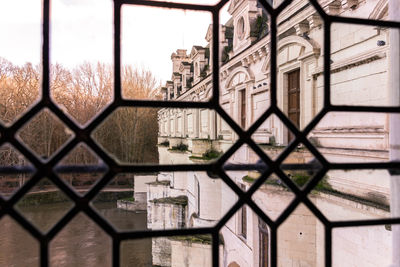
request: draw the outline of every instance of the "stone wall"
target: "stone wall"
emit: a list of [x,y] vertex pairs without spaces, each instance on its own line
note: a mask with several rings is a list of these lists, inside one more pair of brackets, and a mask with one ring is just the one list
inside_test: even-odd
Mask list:
[[171,240],[165,237],[160,237],[158,238],[152,238],[152,266],[170,267],[171,265]]
[[187,241],[171,241],[171,258],[172,266],[176,267],[197,266],[207,267],[208,266],[212,267],[212,259],[211,244],[205,244],[195,243]]

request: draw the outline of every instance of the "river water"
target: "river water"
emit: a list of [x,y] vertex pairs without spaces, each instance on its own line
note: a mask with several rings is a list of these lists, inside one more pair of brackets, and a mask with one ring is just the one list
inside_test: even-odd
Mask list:
[[[56,267],[66,266],[77,267],[94,267],[111,266],[111,238],[104,232],[84,214],[80,213],[67,225],[63,229],[51,242],[49,251],[50,255],[50,265]],[[30,267],[39,266],[39,246],[33,237],[32,237],[10,217],[6,216],[0,220],[1,227],[0,232],[0,266]],[[99,213],[108,220],[120,230],[146,229],[146,213],[138,213],[117,209],[115,201],[105,203],[97,203],[96,207]],[[134,267],[139,266],[152,266],[152,244],[151,239],[134,240],[126,241],[121,244],[121,265]],[[57,218],[58,219],[63,208],[63,203],[41,205],[19,208],[26,218],[34,220],[36,224],[45,225]]]

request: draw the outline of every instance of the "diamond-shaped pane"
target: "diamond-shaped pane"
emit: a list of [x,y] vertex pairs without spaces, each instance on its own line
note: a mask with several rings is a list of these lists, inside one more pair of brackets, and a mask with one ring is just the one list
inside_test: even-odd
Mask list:
[[242,190],[247,190],[253,182],[261,176],[261,174],[267,170],[267,166],[254,151],[251,147],[245,144],[240,147],[226,162],[223,167],[225,169],[226,173],[234,182],[240,186]]
[[42,179],[27,193],[24,196],[16,205],[16,209],[29,221],[33,224],[41,231],[45,233],[49,231],[74,205],[72,201],[48,179]]
[[39,99],[41,95],[40,93],[42,74],[41,62],[42,42],[41,36],[42,28],[42,0],[23,0],[16,2],[0,1],[0,26],[2,36],[8,36],[2,39],[0,47],[0,123],[9,125],[14,122],[30,109]]
[[0,251],[1,249],[0,258],[0,266],[30,266],[34,267],[39,266],[39,242],[35,239],[13,219],[8,216],[4,216],[0,221],[1,226],[0,229]]
[[[63,159],[59,162],[55,168],[55,170],[59,177],[63,179],[65,183],[73,187],[78,194],[83,195],[90,190],[99,179],[101,179],[106,172],[108,168],[100,158],[89,148],[84,143],[80,143]],[[75,171],[72,169],[74,168],[78,169]]]
[[18,134],[19,139],[42,160],[45,161],[49,160],[55,153],[73,137],[73,132],[63,124],[63,122],[59,119],[49,110],[46,108],[41,111],[31,120],[21,128]]
[[112,252],[111,245],[111,238],[102,229],[83,213],[79,213],[60,231],[50,243],[49,248],[49,252],[50,264],[53,266],[111,266],[111,256]]
[[[287,185],[274,174],[268,178],[264,184],[262,184],[252,196],[252,199],[258,206],[267,216],[273,220],[276,220],[288,206],[292,202],[295,197],[294,193],[289,189]],[[244,182],[249,183],[251,186],[252,181],[244,179]]]
[[126,173],[116,176],[97,196],[91,204],[100,214],[120,231],[129,230],[141,230],[150,229],[154,230],[165,229],[175,229],[213,226],[225,215],[235,202],[236,196],[232,191],[221,179],[211,178],[204,172],[189,172],[133,173]]
[[[281,163],[281,168],[286,175],[300,188],[304,188],[308,182],[310,182],[315,175],[322,167],[319,161],[315,157],[304,145],[300,144],[297,148],[293,150],[285,160]],[[325,176],[317,185],[315,188],[317,190],[328,188],[330,188],[329,184]]]
[[13,146],[9,144],[5,144],[0,147],[0,167],[5,168],[16,168],[20,170],[18,172],[12,173],[7,174],[6,172],[0,174],[0,195],[5,198],[9,198],[25,184],[31,177],[35,169],[31,163],[17,150]]

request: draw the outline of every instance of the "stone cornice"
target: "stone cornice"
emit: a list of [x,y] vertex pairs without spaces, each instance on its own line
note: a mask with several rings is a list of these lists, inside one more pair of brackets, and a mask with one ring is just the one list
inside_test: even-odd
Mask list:
[[[387,52],[386,52],[388,48],[386,46],[384,47],[379,47],[357,55],[350,59],[337,62],[334,62],[331,66],[331,73],[334,73],[351,68],[364,64],[383,58],[387,57]],[[324,69],[323,67],[318,67],[312,75],[315,78],[323,73]]]
[[377,133],[379,134],[384,133],[388,133],[388,131],[384,129],[384,126],[350,126],[346,127],[328,127],[318,128],[312,131],[313,134],[322,134],[341,133]]

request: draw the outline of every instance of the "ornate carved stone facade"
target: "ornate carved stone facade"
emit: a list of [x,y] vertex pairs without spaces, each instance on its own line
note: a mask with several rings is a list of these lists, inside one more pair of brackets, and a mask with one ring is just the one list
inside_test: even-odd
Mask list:
[[[232,18],[225,24],[220,26],[221,54],[220,91],[220,105],[241,127],[248,128],[268,109],[270,102],[270,55],[276,51],[270,51],[268,17],[254,0],[233,0],[230,4],[228,11]],[[277,68],[278,106],[299,129],[303,129],[323,107],[323,21],[308,1],[296,0],[281,13],[278,20]],[[338,105],[389,105],[388,64],[389,30],[383,28],[355,25],[333,24],[331,32],[331,102]],[[310,138],[320,151],[329,161],[340,162],[388,161],[388,114],[347,113],[330,113],[311,131]],[[196,160],[192,156],[200,158],[208,151],[226,151],[236,140],[236,135],[214,111],[205,109],[160,109],[159,114],[159,143],[168,144],[168,148],[160,147],[160,164],[190,163]],[[327,180],[335,194],[323,191],[309,197],[312,201],[330,220],[389,217],[389,176],[385,171],[330,171]],[[163,188],[165,196],[187,195],[188,199],[186,218],[182,219],[187,226],[201,226],[212,225],[222,217],[225,211],[235,203],[236,197],[222,181],[208,178],[205,172],[187,172],[189,173],[159,174],[159,180],[171,181],[169,188]],[[172,54],[173,72],[172,79],[162,88],[165,100],[194,101],[207,101],[212,97],[211,27],[205,37],[209,44],[205,47],[194,46],[190,52],[179,49]],[[299,206],[281,227],[278,239],[279,266],[324,266],[323,244],[324,230],[322,225],[305,206]],[[222,266],[268,266],[268,229],[260,224],[256,216],[249,208],[245,208],[246,227],[243,231],[243,213],[238,212],[223,228]],[[356,228],[350,234],[344,230],[337,230],[337,242],[333,243],[334,266],[383,266],[390,261],[390,232],[383,227],[369,228],[366,241],[357,243],[360,237],[366,235],[366,229]],[[376,19],[385,19],[387,15],[387,1],[374,1],[345,0],[341,1],[320,1],[326,13],[348,16],[361,16]],[[267,154],[273,157],[290,141],[291,134],[276,116],[272,116],[263,123],[252,137]],[[253,196],[254,200],[267,215],[276,218],[293,197],[287,190],[275,185],[266,184]],[[255,154],[244,145],[229,161],[236,163],[254,162]],[[251,184],[249,172],[236,172],[230,176],[236,183],[247,189]],[[291,154],[290,160],[307,162],[314,157],[300,147],[298,152]],[[148,185],[148,198],[158,190],[160,186]],[[186,146],[187,152],[174,153],[173,149],[182,144]],[[352,243],[358,251],[349,252],[345,243]],[[159,216],[152,214],[151,221],[164,220]],[[378,243],[383,249],[374,249]]]

